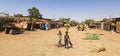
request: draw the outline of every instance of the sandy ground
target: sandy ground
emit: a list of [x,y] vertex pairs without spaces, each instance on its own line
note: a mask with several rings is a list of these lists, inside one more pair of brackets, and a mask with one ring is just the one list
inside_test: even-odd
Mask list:
[[[69,33],[71,40],[73,44],[73,48],[67,49],[66,49],[63,47],[58,48],[57,46],[56,46],[58,42],[58,38],[57,33],[59,32],[55,29],[54,29],[47,31],[38,30],[36,31],[28,31],[24,32],[24,34],[17,35],[5,34],[4,32],[0,33],[0,56],[120,56],[120,34],[116,33],[113,33],[101,30],[95,29],[90,30],[88,29],[85,31],[77,31],[75,27],[71,28],[70,27]],[[85,37],[85,33],[96,33],[100,34],[102,38],[99,40],[92,40],[94,41],[86,40],[81,39]],[[88,48],[92,46],[94,46],[95,45],[101,45],[105,47],[106,49],[106,51],[98,53],[92,53],[88,51]],[[66,28],[60,28],[60,29],[62,32],[64,36],[65,29]],[[62,41],[64,44],[63,40]]]

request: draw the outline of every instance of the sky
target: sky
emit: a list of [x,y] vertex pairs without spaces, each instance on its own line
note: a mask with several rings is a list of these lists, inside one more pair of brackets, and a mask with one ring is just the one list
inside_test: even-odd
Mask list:
[[11,14],[9,15],[13,15],[19,13],[24,15],[27,16],[28,14],[27,10],[30,8],[34,7],[38,8],[40,12],[43,16],[44,18],[57,19],[62,17],[67,18],[71,18],[71,20],[75,20],[79,22],[88,19],[102,20],[103,18],[116,17],[120,17],[120,0],[0,0],[0,12],[5,12]]

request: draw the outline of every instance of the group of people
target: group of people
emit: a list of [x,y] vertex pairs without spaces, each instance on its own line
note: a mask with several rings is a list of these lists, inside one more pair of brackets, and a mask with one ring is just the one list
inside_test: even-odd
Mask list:
[[[58,47],[66,46],[65,47],[65,48],[69,49],[67,48],[72,48],[73,46],[73,45],[70,40],[70,38],[67,30],[65,33],[64,38],[64,45],[61,43],[62,39],[62,32],[60,30],[59,33],[57,35],[59,36]],[[70,47],[69,45],[70,43]]]
[[28,30],[28,31],[37,29],[48,30],[49,30],[49,28],[48,24],[44,23],[40,24],[36,24],[35,22],[31,22],[23,21],[22,23],[21,21],[22,28]]
[[80,30],[83,31],[85,30],[85,28],[84,24],[79,24],[81,25],[77,25],[77,30],[80,31]]
[[116,24],[112,22],[111,25],[111,30],[112,32],[116,31]]
[[41,25],[40,23],[40,28],[43,30],[49,30],[49,28],[48,24],[42,23]]

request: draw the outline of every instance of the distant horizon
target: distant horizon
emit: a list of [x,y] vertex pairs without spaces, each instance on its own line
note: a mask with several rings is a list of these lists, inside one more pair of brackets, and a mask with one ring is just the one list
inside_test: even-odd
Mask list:
[[120,0],[96,0],[98,1],[94,0],[50,0],[52,1],[48,0],[22,0],[17,1],[15,0],[1,0],[0,5],[0,12],[6,12],[10,14],[10,15],[19,14],[17,13],[22,14],[25,16],[29,16],[28,15],[27,9],[34,7],[38,8],[40,12],[43,16],[43,18],[57,19],[61,17],[67,18],[71,18],[71,20],[75,20],[79,22],[83,21],[87,19],[102,20],[104,18],[109,18],[120,17],[120,9],[119,4],[120,6]]

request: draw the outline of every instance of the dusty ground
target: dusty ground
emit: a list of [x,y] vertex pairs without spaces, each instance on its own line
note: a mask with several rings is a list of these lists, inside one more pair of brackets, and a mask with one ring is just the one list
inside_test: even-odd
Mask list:
[[[90,30],[88,29],[85,31],[77,31],[76,28],[72,27],[74,28],[70,28],[69,33],[71,40],[74,45],[73,44],[73,48],[67,49],[66,49],[63,47],[58,48],[57,46],[56,46],[58,42],[58,38],[57,33],[59,32],[55,29],[54,29],[47,31],[38,30],[36,31],[27,31],[23,34],[18,35],[14,35],[8,34],[7,36],[4,32],[0,33],[0,56],[120,56],[120,34],[116,33],[107,32],[102,30],[94,29]],[[94,41],[86,40],[81,39],[85,37],[84,33],[96,33],[100,34],[102,38],[99,40],[92,40]],[[88,51],[88,48],[92,46],[94,46],[95,45],[101,45],[105,47],[106,49],[106,51],[98,53],[92,53]],[[64,36],[65,29],[63,28],[60,29],[62,32]]]

